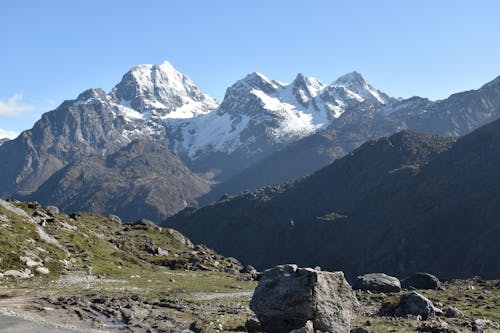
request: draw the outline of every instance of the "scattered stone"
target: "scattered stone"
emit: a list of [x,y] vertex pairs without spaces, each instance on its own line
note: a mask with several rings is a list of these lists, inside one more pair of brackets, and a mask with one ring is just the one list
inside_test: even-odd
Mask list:
[[412,291],[401,296],[399,303],[394,310],[394,314],[400,317],[404,317],[408,315],[414,315],[416,316],[420,315],[424,320],[435,317],[437,313],[438,314],[442,314],[442,311],[434,306],[432,302],[424,296],[416,292]]
[[156,255],[161,256],[167,256],[169,255],[169,251],[161,248],[159,247],[157,248],[156,249]]
[[28,208],[33,209],[38,209],[42,207],[41,204],[35,201],[36,202],[28,202]]
[[113,222],[121,224],[122,222],[121,218],[119,216],[111,214],[110,214],[107,216],[109,220],[113,221]]
[[43,275],[47,275],[51,272],[50,271],[48,268],[44,267],[38,267],[34,270],[38,273]]
[[59,214],[60,212],[59,208],[56,206],[51,205],[46,207],[45,206],[45,211],[46,210],[48,214],[52,215]]
[[259,273],[254,267],[250,265],[245,265],[240,272],[245,274],[249,274],[250,275],[252,279],[256,280],[259,275]]
[[0,214],[0,223],[10,223],[10,219],[5,215]]
[[420,272],[416,273],[402,281],[402,286],[407,289],[412,288],[419,289],[423,289],[442,290],[443,288],[442,284],[439,279],[435,276],[431,274],[427,273]]
[[500,329],[500,325],[487,319],[479,318],[478,319],[474,319],[471,324],[472,331],[475,332],[483,332],[483,330],[488,329]]
[[324,272],[316,271],[310,268],[299,268],[295,265],[290,264],[277,266],[265,271],[255,291],[250,304],[251,309],[255,312],[265,331],[269,333],[287,333],[295,329],[299,329],[306,326],[307,321],[312,320],[314,329],[323,331],[336,332],[349,332],[351,322],[354,317],[354,308],[359,304],[352,289],[345,279],[342,272]]
[[153,240],[150,240],[150,241],[144,244],[144,249],[147,253],[152,254],[156,254],[156,248]]
[[401,285],[399,279],[395,277],[387,275],[383,273],[372,273],[368,274],[356,277],[356,278],[353,284],[353,289],[372,291],[379,292],[399,292],[401,289]]
[[416,329],[420,332],[442,333],[457,333],[459,332],[453,329],[449,327],[451,326],[445,322],[437,321],[432,321],[424,323]]
[[76,221],[79,221],[81,219],[78,213],[73,213],[69,214],[70,219],[72,219]]
[[18,259],[30,268],[41,266],[43,265],[42,263],[34,260],[28,257],[23,257],[23,256]]
[[23,270],[8,270],[3,272],[3,275],[6,277],[10,277],[24,279],[30,278],[33,276],[30,270],[29,269],[25,269]]
[[451,306],[445,310],[445,317],[449,318],[453,318],[462,317],[463,315],[463,314],[458,308]]

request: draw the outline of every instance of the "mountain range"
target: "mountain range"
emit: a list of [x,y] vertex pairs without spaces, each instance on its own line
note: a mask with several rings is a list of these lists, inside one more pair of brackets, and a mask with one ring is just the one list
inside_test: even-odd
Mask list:
[[431,271],[446,279],[478,275],[492,278],[500,276],[500,264],[498,260],[500,228],[498,221],[499,211],[500,165],[500,120],[484,126],[461,138],[421,134],[405,131],[367,143],[310,176],[286,183],[233,197],[225,197],[216,202],[196,210],[186,210],[167,220],[165,225],[176,228],[197,242],[202,242],[226,254],[231,254],[261,269],[283,262],[294,262],[309,267],[320,266],[329,270],[341,270],[351,277],[368,272],[385,272],[398,276],[405,276],[418,271]]
[[[90,210],[97,213],[119,213],[126,219],[134,219],[137,215],[123,207],[139,207],[146,203],[150,213],[140,213],[157,222],[189,206],[211,202],[226,193],[232,194],[286,181],[315,171],[350,152],[368,140],[390,135],[405,129],[447,135],[463,135],[484,124],[500,117],[500,77],[477,90],[455,94],[442,101],[432,101],[417,96],[407,99],[393,98],[373,87],[358,72],[351,72],[328,84],[300,74],[289,84],[270,79],[259,73],[251,73],[229,87],[221,103],[201,91],[191,79],[178,71],[168,62],[157,65],[140,65],[131,69],[108,94],[101,89],[89,89],[73,100],[65,101],[55,110],[45,113],[32,129],[25,131],[18,137],[0,144],[0,196],[12,196],[40,201],[45,204],[56,203],[67,210]],[[126,163],[110,163],[114,159],[133,162],[133,169]],[[144,148],[146,152],[142,158],[136,153]]]

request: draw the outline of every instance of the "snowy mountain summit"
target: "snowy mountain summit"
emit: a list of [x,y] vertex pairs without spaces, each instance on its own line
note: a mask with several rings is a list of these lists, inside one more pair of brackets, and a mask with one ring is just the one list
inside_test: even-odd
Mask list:
[[177,129],[174,148],[176,152],[194,160],[215,152],[230,154],[238,153],[246,156],[264,155],[282,145],[300,139],[328,126],[349,108],[364,103],[370,103],[381,107],[390,103],[394,100],[369,85],[359,73],[353,72],[343,76],[328,86],[316,79],[299,74],[290,84],[269,79],[262,74],[254,72],[241,79],[227,89],[225,96],[219,107],[206,114],[179,122],[168,122]]
[[131,108],[142,114],[151,113],[159,114],[163,118],[189,118],[206,113],[217,106],[217,102],[212,98],[202,92],[190,78],[176,70],[170,63],[166,61],[159,65],[152,65],[148,64],[136,66],[124,75],[120,83],[113,88],[111,95],[118,104]]

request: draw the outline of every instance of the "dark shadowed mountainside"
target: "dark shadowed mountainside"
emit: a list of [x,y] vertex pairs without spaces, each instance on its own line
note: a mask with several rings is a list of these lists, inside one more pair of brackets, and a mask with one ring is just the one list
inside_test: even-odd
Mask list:
[[498,261],[500,229],[497,219],[500,213],[500,197],[498,193],[500,182],[500,120],[477,130],[454,143],[454,138],[403,132],[365,144],[348,155],[308,177],[281,185],[224,199],[195,211],[186,211],[168,220],[165,224],[181,230],[196,241],[205,243],[228,255],[232,255],[261,268],[268,267],[280,262],[294,262],[308,266],[319,265],[328,269],[343,270],[349,275],[381,271],[402,276],[418,271],[432,271],[443,277],[481,275],[487,277],[500,277],[500,265]]

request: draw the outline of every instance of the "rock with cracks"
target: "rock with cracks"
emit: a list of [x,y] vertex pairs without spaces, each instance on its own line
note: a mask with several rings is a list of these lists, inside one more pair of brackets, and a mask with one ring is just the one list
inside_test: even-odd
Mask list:
[[288,332],[306,327],[308,321],[312,321],[313,329],[328,332],[349,332],[352,319],[354,318],[354,308],[359,304],[350,286],[345,279],[342,272],[329,272],[319,271],[309,268],[299,268],[295,265],[289,264],[274,267],[264,272],[253,295],[250,306],[257,316],[265,331],[269,333],[282,333]]

